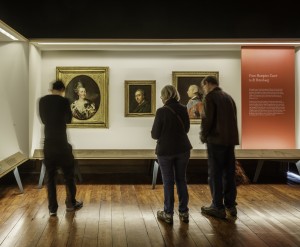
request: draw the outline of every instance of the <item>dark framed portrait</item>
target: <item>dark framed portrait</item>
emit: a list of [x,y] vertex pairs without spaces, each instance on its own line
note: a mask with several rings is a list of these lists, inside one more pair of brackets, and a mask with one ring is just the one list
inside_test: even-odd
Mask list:
[[156,108],[156,80],[125,80],[125,117],[141,117],[154,116]]
[[202,102],[203,94],[201,86],[201,81],[207,76],[214,76],[219,77],[219,72],[215,71],[172,71],[172,80],[173,84],[177,89],[180,95],[180,103],[181,103],[187,106],[187,108],[191,123],[201,123],[201,114],[203,106]]
[[108,67],[56,67],[56,75],[57,79],[62,80],[66,87],[65,97],[69,99],[73,118],[71,123],[67,127],[89,128],[93,128],[97,127],[102,128],[108,128]]

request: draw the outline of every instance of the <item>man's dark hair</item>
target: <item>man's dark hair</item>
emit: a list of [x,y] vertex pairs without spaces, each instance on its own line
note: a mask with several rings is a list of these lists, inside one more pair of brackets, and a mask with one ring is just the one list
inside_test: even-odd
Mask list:
[[202,84],[206,84],[208,83],[214,85],[219,86],[219,82],[217,78],[214,76],[208,76],[204,78],[202,82]]
[[65,90],[65,86],[63,82],[60,80],[55,81],[52,85],[52,89],[55,90],[62,91],[60,90]]

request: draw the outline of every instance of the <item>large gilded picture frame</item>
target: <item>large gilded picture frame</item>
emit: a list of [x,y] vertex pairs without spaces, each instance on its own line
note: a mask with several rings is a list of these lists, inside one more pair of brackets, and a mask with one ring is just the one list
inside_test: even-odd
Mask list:
[[147,117],[155,115],[156,107],[156,80],[125,80],[125,117]]
[[62,80],[66,87],[65,97],[69,99],[73,117],[71,124],[68,124],[68,127],[79,128],[108,128],[108,92],[109,74],[108,76],[109,68],[107,67],[56,67],[56,77],[58,80]]
[[219,71],[172,71],[172,83],[177,89],[180,95],[180,103],[181,103],[187,106],[190,119],[190,123],[194,124],[201,123],[201,117],[200,117],[202,110],[202,106],[203,108],[202,102],[203,94],[201,86],[201,81],[207,76],[215,76],[219,78]]

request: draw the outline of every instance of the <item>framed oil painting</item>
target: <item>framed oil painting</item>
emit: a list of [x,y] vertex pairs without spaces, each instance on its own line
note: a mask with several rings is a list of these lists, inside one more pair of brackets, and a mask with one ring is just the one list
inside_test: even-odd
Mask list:
[[156,80],[125,80],[125,117],[146,117],[155,115],[156,105]]
[[181,103],[187,106],[188,111],[190,119],[190,123],[201,123],[201,114],[203,106],[202,102],[203,94],[201,86],[201,81],[207,76],[214,76],[219,77],[219,72],[215,71],[208,71],[204,72],[200,71],[172,71],[172,80],[173,84],[177,89],[180,95],[180,103]]
[[73,116],[71,124],[68,124],[68,127],[83,128],[108,128],[108,75],[109,67],[56,67],[56,76],[58,80],[62,80],[66,87],[65,97],[69,99],[72,113]]

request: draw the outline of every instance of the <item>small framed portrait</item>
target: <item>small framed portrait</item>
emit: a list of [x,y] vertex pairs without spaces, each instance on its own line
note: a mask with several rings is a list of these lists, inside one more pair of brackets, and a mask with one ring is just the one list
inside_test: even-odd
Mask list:
[[69,99],[72,113],[73,116],[71,124],[68,124],[68,127],[83,128],[108,128],[108,67],[56,67],[56,76],[58,80],[62,80],[66,87],[65,97]]
[[203,107],[202,101],[203,97],[203,94],[201,86],[201,81],[207,76],[214,76],[219,77],[219,72],[215,71],[201,72],[203,71],[172,71],[172,80],[173,84],[177,89],[180,95],[180,103],[181,103],[187,106],[188,113],[190,118],[190,123],[201,123],[201,115]]
[[125,117],[146,117],[155,115],[156,105],[156,80],[125,80]]

